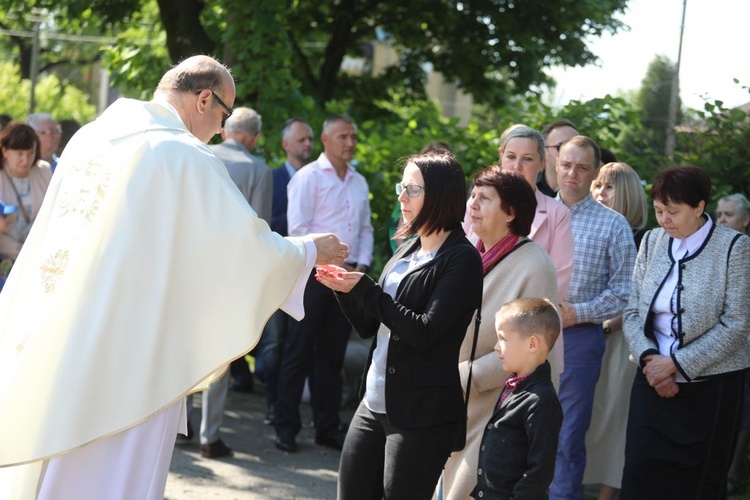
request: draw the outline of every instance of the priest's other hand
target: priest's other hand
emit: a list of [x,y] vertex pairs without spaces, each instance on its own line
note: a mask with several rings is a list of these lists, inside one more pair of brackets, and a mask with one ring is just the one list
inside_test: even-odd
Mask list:
[[323,234],[313,234],[309,236],[312,238],[317,250],[317,254],[316,265],[342,265],[349,254],[348,245],[341,242],[335,234],[331,233],[325,233]]

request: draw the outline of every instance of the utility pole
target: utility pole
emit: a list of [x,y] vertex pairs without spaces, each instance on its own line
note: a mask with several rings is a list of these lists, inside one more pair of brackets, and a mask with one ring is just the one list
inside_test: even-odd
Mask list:
[[665,155],[670,158],[674,152],[675,142],[675,129],[678,111],[679,93],[679,77],[685,22],[686,6],[687,0],[683,0],[683,6],[678,53],[676,67],[673,75],[668,119],[667,124],[665,147]]
[[31,84],[30,97],[29,114],[34,113],[35,107],[35,89],[37,78],[39,72],[40,44],[40,21],[34,18],[32,32],[33,30],[31,61],[30,76]]

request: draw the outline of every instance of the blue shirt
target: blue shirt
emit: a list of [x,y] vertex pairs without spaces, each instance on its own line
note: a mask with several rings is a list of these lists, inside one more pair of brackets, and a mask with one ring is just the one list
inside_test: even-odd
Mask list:
[[[364,401],[365,406],[372,412],[386,414],[385,392],[387,356],[390,338],[390,329],[381,323],[377,336],[377,344],[372,356],[372,361],[367,373],[366,378]],[[394,298],[401,282],[406,275],[418,267],[432,260],[436,254],[424,252],[420,249],[399,260],[393,266],[384,280],[383,287],[384,292]]]

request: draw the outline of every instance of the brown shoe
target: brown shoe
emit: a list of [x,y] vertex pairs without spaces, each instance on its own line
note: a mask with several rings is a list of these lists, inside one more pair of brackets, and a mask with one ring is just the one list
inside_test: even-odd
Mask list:
[[216,442],[209,444],[201,444],[200,449],[201,456],[205,458],[216,459],[214,458],[228,457],[233,456],[233,452],[220,438]]

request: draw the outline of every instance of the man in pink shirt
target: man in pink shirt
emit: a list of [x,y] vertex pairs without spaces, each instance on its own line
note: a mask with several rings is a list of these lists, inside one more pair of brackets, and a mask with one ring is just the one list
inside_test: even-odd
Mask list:
[[[305,381],[309,375],[314,424],[316,428],[315,444],[341,450],[345,434],[340,428],[339,414],[342,388],[341,369],[347,341],[351,328],[330,291],[315,280],[313,272],[304,294],[305,316],[294,328],[285,341],[278,384],[278,394],[275,409],[276,445],[279,449],[290,452],[298,450],[295,438],[301,427],[299,407]],[[357,146],[357,132],[355,123],[346,116],[332,115],[325,120],[321,135],[324,151],[318,159],[297,172],[288,185],[288,202],[287,215],[289,236],[319,232],[323,228],[338,235],[341,240],[349,245],[349,258],[344,265],[348,270],[367,272],[372,261],[373,241],[373,229],[370,220],[369,189],[365,178],[349,164]]]

